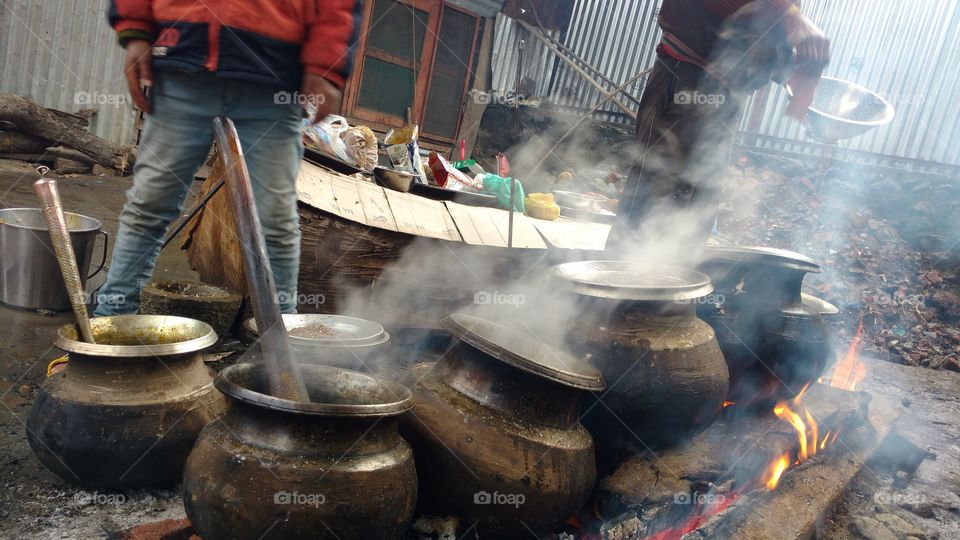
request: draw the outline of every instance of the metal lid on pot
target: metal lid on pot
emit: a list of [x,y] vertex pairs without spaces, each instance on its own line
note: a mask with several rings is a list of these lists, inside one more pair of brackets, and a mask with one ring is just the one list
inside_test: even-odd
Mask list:
[[710,245],[704,249],[704,259],[709,260],[713,259],[734,262],[740,262],[764,264],[812,273],[820,273],[820,267],[812,258],[799,253],[783,249],[754,246]]
[[839,309],[831,303],[812,295],[805,293],[801,293],[801,297],[802,303],[818,312],[822,316],[829,316],[839,314]]
[[[373,345],[385,342],[389,337],[382,325],[370,320],[341,315],[321,314],[284,314],[282,317],[291,342],[298,342],[309,345],[352,346],[362,346]],[[255,318],[249,318],[244,323],[244,327],[253,334],[259,335]],[[297,335],[298,331],[303,331],[303,335]]]
[[556,350],[530,334],[484,319],[464,313],[454,313],[443,318],[441,322],[443,327],[458,339],[507,364],[522,370],[564,385],[584,390],[595,391],[602,391],[606,386],[601,373],[593,366],[565,352]]
[[561,264],[550,269],[551,276],[559,281],[562,287],[572,292],[595,297],[634,301],[687,301],[703,297],[714,291],[710,278],[699,272],[679,267],[623,261],[583,261]]

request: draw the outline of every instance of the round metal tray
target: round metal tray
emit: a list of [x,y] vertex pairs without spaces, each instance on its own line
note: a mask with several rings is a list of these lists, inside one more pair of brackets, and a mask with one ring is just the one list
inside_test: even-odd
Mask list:
[[820,273],[820,267],[812,258],[796,252],[775,248],[752,246],[710,245],[704,249],[704,261],[719,260],[734,262],[742,262],[764,264],[813,273]]
[[[341,315],[323,314],[283,314],[284,324],[288,332],[295,329],[316,324],[323,324],[334,332],[329,336],[316,337],[288,336],[291,343],[309,345],[353,346],[361,346],[376,345],[390,338],[381,324],[369,320]],[[255,318],[249,318],[244,323],[244,327],[253,334],[259,335]]]
[[464,313],[456,313],[442,318],[441,325],[455,337],[494,358],[524,371],[570,387],[592,391],[601,391],[606,387],[601,373],[591,365],[567,353],[554,349],[533,336],[524,332]]
[[710,278],[699,272],[679,267],[622,261],[583,261],[558,265],[550,269],[550,276],[559,282],[561,287],[572,292],[595,297],[637,301],[687,301],[703,297],[714,291]]

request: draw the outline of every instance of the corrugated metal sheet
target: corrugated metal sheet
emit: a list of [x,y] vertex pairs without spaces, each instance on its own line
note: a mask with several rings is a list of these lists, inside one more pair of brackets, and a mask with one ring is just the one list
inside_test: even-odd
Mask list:
[[[844,148],[925,161],[960,165],[960,79],[956,68],[960,63],[960,4],[954,0],[926,0],[918,2],[902,2],[898,0],[805,0],[804,10],[832,40],[832,61],[824,74],[857,83],[884,96],[896,109],[896,116],[890,124],[872,130],[864,135],[840,143]],[[786,105],[786,92],[774,87],[765,108],[758,133],[786,139],[805,140],[802,127],[781,114]]]
[[107,0],[60,0],[56,1],[4,0],[0,2],[0,92],[13,93],[27,97],[44,106],[71,112],[88,108],[98,109],[93,128],[97,135],[116,143],[131,143],[134,112],[128,102],[125,80],[122,75],[123,55],[106,20]]
[[[960,3],[955,0],[926,0],[908,3],[901,0],[803,0],[804,10],[832,39],[833,59],[825,74],[858,83],[886,97],[898,111],[892,123],[840,144],[846,149],[960,166],[960,77],[956,68],[960,63]],[[653,63],[660,32],[655,17],[661,0],[577,0],[571,24],[564,38],[565,45],[619,84]],[[600,94],[564,64],[551,62],[552,56],[548,51],[542,65],[548,67],[537,82],[542,95],[559,105],[590,109],[600,98]],[[758,134],[783,139],[808,143],[799,124],[781,115],[787,99],[780,87],[772,89],[763,109]],[[515,53],[505,44],[512,38],[509,30],[501,31],[499,18],[496,47],[502,52],[494,61],[513,66]],[[627,121],[615,106],[606,105],[600,117],[619,122]],[[641,90],[642,80],[630,92],[638,97]],[[752,108],[747,110],[740,128],[744,129]],[[495,71],[508,69],[495,63]],[[535,70],[525,70],[532,77]]]
[[[512,92],[516,89],[517,49],[520,39],[525,40],[524,63],[522,71],[522,78],[531,78],[535,83],[535,94],[541,96],[548,95],[551,77],[554,67],[555,57],[541,41],[531,36],[529,32],[510,18],[498,13],[495,24],[495,36],[491,62],[493,74],[491,88],[495,91]],[[559,33],[553,32],[554,37]]]

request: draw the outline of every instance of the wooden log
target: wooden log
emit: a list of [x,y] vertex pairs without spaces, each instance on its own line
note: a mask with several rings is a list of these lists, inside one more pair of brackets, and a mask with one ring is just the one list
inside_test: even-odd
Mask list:
[[57,141],[62,144],[79,151],[93,158],[97,163],[124,171],[129,170],[135,158],[136,150],[134,146],[116,146],[89,132],[75,120],[65,120],[63,116],[52,112],[23,97],[12,94],[0,94],[0,120],[11,122],[17,126],[19,131],[44,139]]
[[25,133],[17,132],[0,132],[0,154],[37,154],[42,153],[45,149],[54,143],[46,139]]

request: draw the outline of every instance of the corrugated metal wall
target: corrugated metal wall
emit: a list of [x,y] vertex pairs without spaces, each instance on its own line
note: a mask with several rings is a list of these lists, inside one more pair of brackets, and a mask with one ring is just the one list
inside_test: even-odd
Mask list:
[[[495,24],[495,36],[491,63],[493,74],[491,88],[496,91],[513,92],[516,87],[517,49],[520,39],[525,40],[524,63],[522,71],[522,78],[530,77],[536,83],[535,94],[541,96],[548,95],[555,57],[541,41],[531,36],[529,32],[509,17],[498,13]],[[555,37],[560,34],[554,33]]]
[[[891,124],[840,144],[846,149],[960,166],[960,58],[960,3],[956,0],[803,0],[804,10],[832,39],[834,59],[825,74],[855,82],[886,96],[898,111]],[[652,64],[660,34],[655,18],[661,0],[578,0],[563,43],[619,84]],[[565,65],[557,63],[556,73],[548,69],[539,81],[542,95],[560,105],[589,108],[602,98],[600,94]],[[808,144],[799,125],[782,115],[786,100],[785,91],[775,86],[764,106],[758,134]],[[498,29],[496,47],[505,53],[496,60],[513,65],[511,34]],[[627,121],[615,106],[606,105],[601,118],[621,122]],[[642,89],[639,84],[630,93],[638,97]],[[745,129],[749,108],[740,128]]]
[[106,21],[107,0],[1,0],[0,5],[0,92],[13,93],[27,97],[44,106],[71,112],[88,108],[98,109],[93,128],[97,135],[116,143],[131,143],[134,113],[127,99],[126,83],[122,75],[123,51],[116,43],[113,33]]

